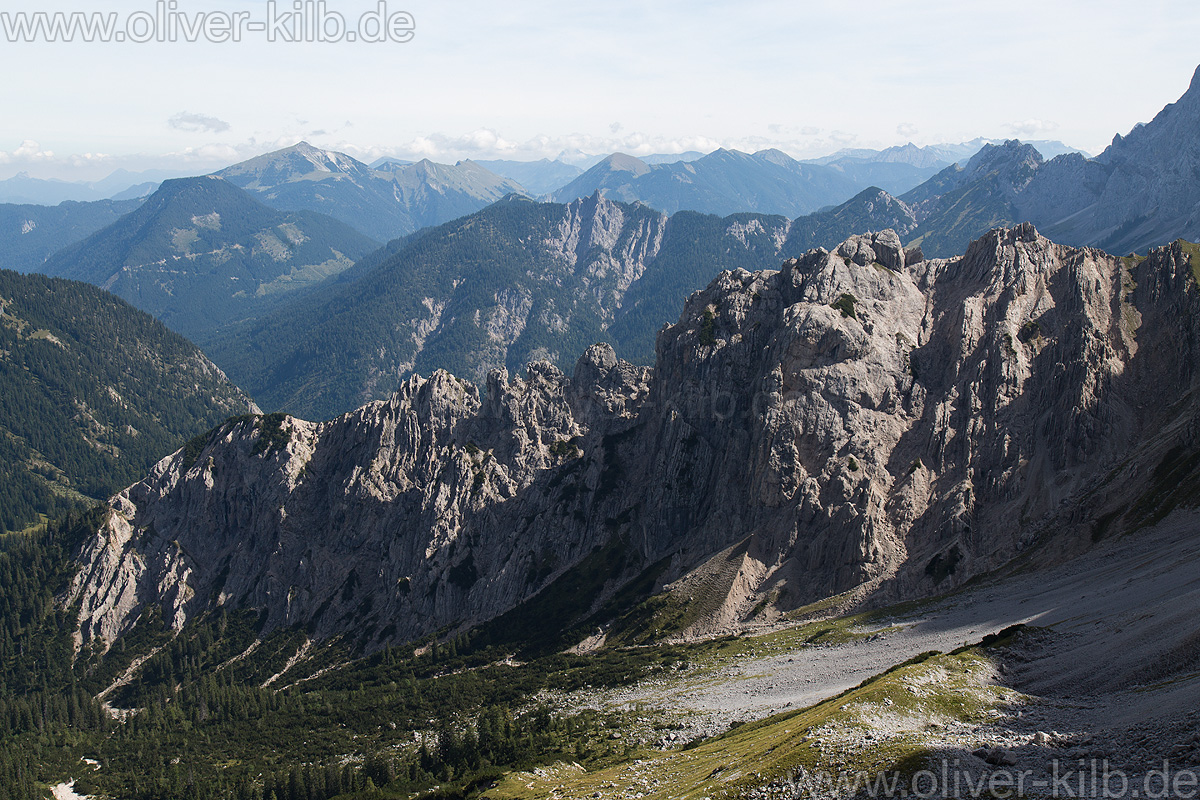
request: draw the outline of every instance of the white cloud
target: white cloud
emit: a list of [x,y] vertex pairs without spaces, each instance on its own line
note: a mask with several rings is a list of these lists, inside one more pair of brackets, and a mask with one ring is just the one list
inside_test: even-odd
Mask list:
[[48,162],[54,158],[54,151],[43,150],[37,141],[30,139],[22,140],[21,145],[11,152],[0,151],[0,164],[25,164],[43,162]]
[[87,167],[97,165],[102,165],[112,160],[113,156],[103,153],[90,153],[73,154],[66,157],[61,161],[73,167]]
[[368,162],[384,156],[408,159],[427,158],[434,161],[452,162],[463,159],[497,159],[530,160],[563,158],[567,160],[584,156],[621,152],[636,156],[665,153],[672,154],[690,151],[709,152],[723,146],[739,147],[739,143],[722,141],[702,136],[667,137],[628,132],[611,135],[571,134],[555,136],[540,135],[521,141],[509,139],[490,129],[483,128],[464,134],[431,133],[391,147],[361,147],[349,142],[313,142],[320,146],[341,151]]
[[1007,123],[1003,126],[1016,137],[1022,139],[1043,137],[1058,129],[1059,125],[1055,122],[1036,119],[1028,119],[1023,121]]
[[[193,148],[186,148],[175,155],[184,161],[193,163],[226,162],[231,163],[245,159],[247,153],[260,149],[251,145],[236,146],[219,144],[207,144]],[[268,150],[274,148],[268,146]]]
[[896,133],[901,136],[910,137],[918,133],[918,128],[914,123],[908,122],[902,122],[896,126]]
[[180,112],[169,118],[167,122],[168,126],[177,130],[189,132],[222,133],[231,129],[229,123],[215,117],[187,112]]

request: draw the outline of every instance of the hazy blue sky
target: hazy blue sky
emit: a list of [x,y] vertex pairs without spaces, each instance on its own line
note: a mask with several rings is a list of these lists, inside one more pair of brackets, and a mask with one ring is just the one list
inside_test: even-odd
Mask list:
[[[97,178],[118,167],[182,166],[199,172],[304,139],[367,159],[383,154],[451,161],[464,157],[540,158],[564,151],[652,153],[728,146],[751,151],[773,145],[802,158],[846,147],[960,141],[980,136],[1058,139],[1095,153],[1185,91],[1200,59],[1200,6],[1195,0],[1126,2],[760,2],[718,3],[701,0],[603,3],[388,0],[388,12],[409,11],[416,25],[409,43],[266,43],[264,34],[248,33],[242,43],[0,43],[0,179],[22,170],[41,176]],[[0,1],[0,12],[93,10],[154,13],[155,0]],[[265,19],[266,0],[176,0],[179,12],[242,12]],[[330,0],[328,7],[354,22],[378,0]]]

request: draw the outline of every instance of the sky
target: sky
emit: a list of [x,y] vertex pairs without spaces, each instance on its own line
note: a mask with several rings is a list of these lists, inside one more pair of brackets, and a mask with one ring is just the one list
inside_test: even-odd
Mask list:
[[[0,0],[0,22],[38,11],[115,13],[125,42],[13,42],[0,25],[0,180],[24,171],[34,176],[92,181],[119,169],[168,169],[198,174],[303,140],[369,161],[385,156],[452,162],[464,158],[529,160],[619,151],[639,155],[732,147],[750,152],[773,146],[802,159],[846,148],[964,141],[980,137],[1060,140],[1094,154],[1185,92],[1200,60],[1200,5],[1193,0],[950,2],[809,2],[805,0],[721,3],[704,0],[597,3],[435,0],[327,0],[325,7],[357,32],[365,13],[394,19],[396,42],[285,42],[296,31],[276,26],[275,39],[244,28],[241,41],[129,41],[147,35],[157,0]],[[188,18],[242,15],[243,23],[268,20],[268,0],[160,0]],[[293,11],[291,0],[274,5],[275,17]],[[368,20],[362,32],[373,37],[379,29]]]

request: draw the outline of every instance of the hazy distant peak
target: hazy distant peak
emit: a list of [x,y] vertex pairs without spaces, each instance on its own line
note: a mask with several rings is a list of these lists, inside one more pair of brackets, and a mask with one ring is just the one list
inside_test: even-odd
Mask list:
[[304,140],[290,148],[285,149],[280,153],[295,153],[307,159],[318,171],[329,172],[346,172],[355,171],[363,166],[358,162],[346,154],[323,150],[312,145]]
[[1042,155],[1035,147],[1016,139],[1009,139],[1000,144],[987,144],[967,163],[966,172],[972,174],[989,172],[995,169],[1013,165],[1030,165],[1035,168],[1045,162]]
[[425,157],[416,163],[381,158],[370,167],[346,154],[322,150],[304,141],[285,149],[259,156],[216,173],[241,188],[252,192],[269,205],[284,210],[310,210],[327,214],[382,242],[474,212],[510,193],[524,191],[520,183],[494,173],[468,159],[453,165],[437,163]]
[[621,153],[615,153],[606,158],[601,163],[610,170],[617,171],[631,172],[637,175],[642,175],[650,171],[650,166],[636,157]]
[[784,165],[794,163],[794,159],[779,149],[771,148],[757,151],[753,156],[760,160],[780,165]]

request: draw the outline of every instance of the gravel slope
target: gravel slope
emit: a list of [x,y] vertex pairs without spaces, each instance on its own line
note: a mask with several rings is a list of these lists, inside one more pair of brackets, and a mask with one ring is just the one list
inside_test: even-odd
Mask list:
[[1136,771],[1170,756],[1182,766],[1200,762],[1200,683],[1200,514],[1178,512],[1154,528],[1102,545],[1069,564],[988,581],[888,620],[856,641],[832,646],[803,647],[767,656],[731,660],[713,669],[693,670],[614,692],[577,694],[570,705],[607,705],[641,710],[645,728],[629,732],[654,745],[669,746],[722,731],[735,721],[758,719],[783,710],[814,704],[929,649],[947,651],[1020,622],[1038,628],[1000,669],[996,681],[1030,696],[1028,704],[984,727],[946,732],[946,748],[967,751],[982,744],[1037,751],[1037,759],[1105,757]]

